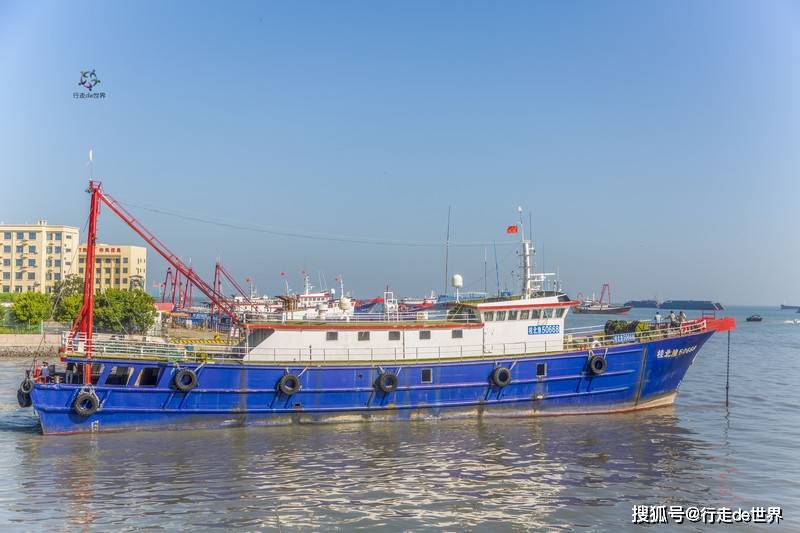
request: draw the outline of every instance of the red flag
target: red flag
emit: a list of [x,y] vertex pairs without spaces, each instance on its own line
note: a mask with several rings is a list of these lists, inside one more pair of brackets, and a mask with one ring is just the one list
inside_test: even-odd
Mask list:
[[519,230],[519,227],[516,225],[512,225],[507,227],[506,232],[509,234],[517,234]]

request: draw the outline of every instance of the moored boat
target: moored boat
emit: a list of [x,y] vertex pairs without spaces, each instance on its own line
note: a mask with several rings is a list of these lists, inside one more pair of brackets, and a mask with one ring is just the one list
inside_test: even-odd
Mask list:
[[759,315],[755,314],[755,315],[748,316],[746,319],[747,322],[760,322],[764,319]]
[[[21,405],[32,405],[46,434],[165,428],[179,429],[291,423],[435,418],[454,416],[519,416],[608,413],[672,404],[683,377],[704,343],[716,332],[735,328],[734,319],[705,317],[675,325],[639,323],[634,331],[607,335],[602,327],[565,330],[565,318],[579,303],[562,292],[544,289],[544,274],[534,273],[532,245],[522,234],[521,292],[515,296],[451,302],[410,316],[389,305],[378,317],[353,313],[341,318],[324,316],[298,321],[289,313],[254,322],[242,322],[234,309],[199,277],[187,277],[235,323],[228,344],[197,347],[137,339],[122,339],[94,334],[92,324],[94,290],[93,269],[86,269],[84,305],[73,329],[62,336],[63,365],[47,379],[27,375],[17,394]],[[101,202],[115,212],[158,251],[175,270],[192,274],[184,264],[95,182],[90,182],[91,199],[87,262],[92,265],[98,212]]]

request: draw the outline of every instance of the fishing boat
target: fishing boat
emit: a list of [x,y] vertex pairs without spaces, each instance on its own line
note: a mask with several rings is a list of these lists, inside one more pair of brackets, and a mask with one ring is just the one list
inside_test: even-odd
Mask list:
[[213,302],[234,323],[227,344],[194,346],[173,344],[164,339],[100,335],[93,331],[94,269],[86,269],[83,306],[72,330],[62,333],[62,358],[47,378],[28,371],[17,392],[20,405],[33,407],[44,434],[156,429],[178,429],[322,422],[587,414],[629,411],[672,404],[685,374],[703,345],[714,333],[735,329],[735,319],[707,316],[676,325],[637,323],[635,331],[607,334],[602,326],[565,330],[565,317],[580,303],[559,290],[545,290],[545,273],[534,273],[532,242],[521,235],[521,287],[518,295],[467,300],[460,297],[461,276],[453,276],[456,300],[422,315],[405,316],[399,308],[388,308],[380,317],[353,314],[340,318],[294,319],[288,314],[256,322],[245,321],[212,286],[208,285],[94,180],[87,189],[91,196],[86,264],[93,264],[100,204],[117,215]]
[[[628,303],[620,305],[611,303],[611,291],[609,283],[603,283],[601,290],[601,294],[599,299],[595,299],[594,295],[588,299],[579,298],[580,302],[575,306],[574,311],[577,314],[627,314],[633,306]],[[608,300],[604,302],[604,296],[608,294]]]

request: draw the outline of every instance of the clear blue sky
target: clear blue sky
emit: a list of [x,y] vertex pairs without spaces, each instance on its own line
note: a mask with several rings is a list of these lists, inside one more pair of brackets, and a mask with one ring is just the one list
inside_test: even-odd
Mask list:
[[[535,240],[548,271],[558,266],[569,293],[598,291],[602,281],[611,281],[616,297],[711,298],[727,303],[800,303],[800,221],[800,3],[779,1],[571,2],[12,2],[0,0],[0,191],[0,219],[6,222],[48,221],[83,226],[88,210],[86,152],[94,148],[95,173],[120,201],[255,226],[387,240],[443,241],[448,205],[452,205],[452,240],[509,242],[503,228],[515,222],[517,204],[533,211]],[[238,277],[253,276],[262,292],[279,292],[281,270],[298,289],[301,270],[324,271],[329,282],[339,273],[359,295],[377,294],[388,281],[402,295],[418,295],[443,286],[442,248],[383,246],[290,238],[205,224],[132,208],[151,229],[208,276],[218,255]],[[468,288],[482,289],[484,249],[452,248],[450,269],[464,274]],[[108,97],[102,101],[74,100],[80,70],[94,68]],[[105,211],[99,237],[106,242],[135,243],[137,238]],[[498,250],[504,286],[517,260],[509,245]],[[150,283],[163,277],[164,264],[151,253]]]

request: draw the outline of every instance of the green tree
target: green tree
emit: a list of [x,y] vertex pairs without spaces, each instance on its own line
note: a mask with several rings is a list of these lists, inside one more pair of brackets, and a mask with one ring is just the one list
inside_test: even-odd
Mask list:
[[83,294],[84,279],[83,276],[76,274],[71,274],[55,284],[54,289],[54,293],[57,297],[61,297],[79,294]]
[[54,319],[59,322],[64,323],[73,323],[80,313],[83,301],[83,295],[79,293],[77,294],[70,294],[56,298],[54,314]]
[[156,315],[153,298],[145,292],[141,290],[126,291],[118,289],[107,289],[95,297],[94,316],[94,326],[99,330],[122,333],[144,332],[154,324]]
[[30,325],[38,324],[50,316],[52,309],[52,303],[49,296],[38,292],[28,292],[19,295],[14,303],[12,307],[12,314],[17,322],[24,323]]

